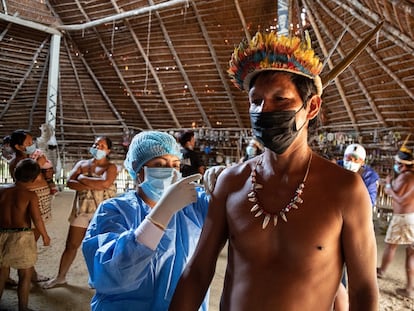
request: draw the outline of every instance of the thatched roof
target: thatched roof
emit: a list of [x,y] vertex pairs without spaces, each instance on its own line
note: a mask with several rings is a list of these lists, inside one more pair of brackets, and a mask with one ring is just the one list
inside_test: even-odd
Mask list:
[[[61,35],[59,84],[56,100],[56,136],[61,150],[67,158],[78,158],[84,154],[96,135],[109,135],[115,143],[115,154],[123,158],[122,140],[126,133],[149,129],[175,130],[194,127],[209,135],[205,143],[221,149],[224,154],[233,153],[234,141],[240,141],[239,136],[248,135],[250,126],[247,96],[232,85],[226,72],[232,50],[243,38],[275,25],[277,17],[277,1],[249,0],[179,0],[163,1],[121,0],[3,0],[0,6],[0,135],[5,135],[18,128],[28,129],[36,136],[40,135],[39,126],[45,122],[51,39],[55,33]],[[304,7],[315,47],[322,60],[328,60],[322,74],[328,73],[331,68],[342,60],[363,37],[383,20],[384,24],[378,34],[351,65],[325,89],[323,96],[323,109],[314,138],[314,144],[326,149],[326,141],[346,142],[358,139],[370,148],[394,149],[414,127],[414,2],[409,0],[302,0],[292,2],[297,14]]]

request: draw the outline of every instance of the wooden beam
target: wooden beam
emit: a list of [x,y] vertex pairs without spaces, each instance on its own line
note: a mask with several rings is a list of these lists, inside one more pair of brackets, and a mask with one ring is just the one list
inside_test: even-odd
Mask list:
[[[103,41],[101,36],[98,31],[94,27],[94,31],[99,42],[106,55],[111,62],[112,63],[112,67],[115,71],[118,77],[124,86],[126,90],[130,95],[130,97],[132,101],[135,105],[143,120],[148,128],[148,129],[152,129],[152,125],[151,124],[147,118],[139,103],[136,99],[133,92],[127,83],[118,67],[117,63],[116,62],[113,58],[111,53],[110,53],[106,47],[105,43]],[[85,11],[83,9],[81,5],[78,0],[76,0],[77,5],[79,9],[85,18],[85,19],[89,20],[89,18]]]
[[[150,71],[158,87],[158,91],[174,122],[177,127],[182,127],[175,113],[166,96],[161,82],[145,50],[141,44],[135,32],[132,28],[128,20],[126,18],[123,22],[127,27],[136,45],[144,59],[147,67]],[[119,8],[115,2],[111,1],[117,12],[119,12]],[[135,96],[132,94],[131,92],[131,96]]]
[[169,7],[181,4],[185,4],[188,5],[188,0],[172,0],[166,1],[155,5],[124,12],[113,15],[93,21],[88,20],[88,22],[82,24],[68,25],[62,25],[57,27],[60,29],[70,31],[83,30],[89,28],[98,26],[106,23],[113,22],[117,20],[125,19],[131,17],[148,13],[150,14],[155,11],[159,11]]
[[20,81],[16,88],[4,107],[3,110],[0,115],[0,120],[2,119],[7,112],[15,98],[26,81],[29,77],[33,68],[35,65],[36,61],[44,47],[48,40],[48,37],[44,39],[44,40],[40,45],[33,57],[32,61],[29,67],[23,77]]
[[[65,39],[64,42],[65,46],[70,63],[72,67],[76,82],[77,82],[79,92],[84,110],[88,120],[91,120],[91,115],[89,112],[88,106],[84,95],[82,85],[79,78],[78,71],[74,62],[69,48]],[[96,135],[95,127],[94,127],[92,122],[89,122],[89,126],[93,134]]]
[[[160,24],[161,29],[166,42],[174,59],[187,86],[202,117],[203,121],[207,127],[211,127],[211,124],[205,111],[196,93],[190,80],[178,55],[172,43],[172,40],[168,33],[168,32],[160,15],[158,12],[154,12]],[[149,4],[153,5],[153,1],[149,0]]]
[[218,57],[203,21],[201,18],[195,3],[194,1],[191,1],[191,4],[195,12],[196,17],[205,40],[209,49],[209,51],[212,57],[223,86],[225,90],[228,95],[230,104],[238,125],[239,127],[243,127],[243,123],[240,116],[238,109],[233,97],[229,84],[230,79],[227,76],[227,74],[224,74],[219,62]]
[[16,24],[36,30],[37,30],[51,34],[61,36],[61,35],[60,31],[54,28],[49,27],[42,24],[26,20],[20,18],[15,16],[11,16],[6,14],[0,13],[0,19],[9,22]]
[[[313,14],[317,14],[318,11],[311,5],[305,0],[303,2],[308,14],[309,20],[315,33],[322,51],[326,58],[329,54],[328,49],[326,48],[325,44],[314,17]],[[350,120],[351,120],[352,126],[356,132],[359,132],[359,127],[356,120],[355,116],[349,103],[346,97],[341,83],[338,77],[334,81],[335,84],[342,101],[346,110]],[[334,66],[331,60],[328,60],[328,66],[332,69]],[[325,26],[325,32],[329,33]],[[321,20],[320,17],[317,16],[318,19]]]

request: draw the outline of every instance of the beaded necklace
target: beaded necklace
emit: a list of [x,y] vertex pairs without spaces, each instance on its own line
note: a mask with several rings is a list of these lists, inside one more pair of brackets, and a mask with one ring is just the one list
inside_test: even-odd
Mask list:
[[256,179],[257,171],[257,167],[261,165],[263,160],[263,156],[260,156],[254,168],[251,173],[251,182],[252,186],[251,190],[248,194],[248,200],[254,204],[250,211],[255,214],[254,217],[258,217],[264,215],[262,226],[262,230],[266,228],[270,220],[273,218],[273,223],[275,227],[277,225],[278,217],[279,215],[286,223],[288,220],[286,214],[293,208],[298,210],[298,204],[302,204],[303,200],[301,197],[310,168],[311,163],[312,159],[312,152],[311,152],[309,160],[305,174],[302,182],[300,183],[295,192],[292,199],[290,201],[279,213],[270,213],[263,209],[260,203],[259,199],[257,195],[257,191],[263,188],[263,185],[259,184]]

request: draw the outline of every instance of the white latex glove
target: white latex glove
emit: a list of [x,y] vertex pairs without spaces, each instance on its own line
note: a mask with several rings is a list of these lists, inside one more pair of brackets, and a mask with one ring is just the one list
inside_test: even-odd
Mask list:
[[197,198],[197,193],[195,189],[196,185],[196,181],[200,179],[203,176],[200,174],[195,174],[181,179],[171,185],[166,189],[161,197],[154,207],[151,211],[149,215],[155,222],[159,223],[166,228],[171,218],[175,213],[191,203],[196,202]]
[[222,165],[217,165],[219,166],[214,166],[206,170],[203,176],[203,182],[205,190],[207,194],[211,194],[214,190],[217,179],[217,178],[220,174],[226,167],[227,166]]

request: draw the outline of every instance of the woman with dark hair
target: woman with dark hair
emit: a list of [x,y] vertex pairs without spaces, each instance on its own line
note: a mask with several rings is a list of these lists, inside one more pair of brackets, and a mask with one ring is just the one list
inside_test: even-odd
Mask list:
[[[13,180],[15,180],[14,175],[15,168],[20,161],[21,160],[27,158],[32,158],[37,149],[32,136],[30,133],[24,130],[15,130],[10,137],[10,145],[13,149],[15,153],[14,159],[9,164],[9,170]],[[50,221],[52,216],[51,211],[51,205],[52,197],[50,194],[50,190],[48,182],[46,181],[45,174],[41,173],[38,177],[30,190],[35,191],[39,198],[39,206],[44,223],[46,224]],[[49,160],[44,156],[37,156],[35,160],[36,160],[40,167],[41,167]],[[36,239],[39,239],[39,234],[35,232]]]
[[[22,160],[31,157],[36,150],[36,146],[34,142],[31,134],[27,131],[20,129],[14,131],[10,136],[9,142],[14,151],[15,155],[13,159],[9,163],[9,168],[10,174],[15,182],[15,177],[14,175],[17,164]],[[40,213],[44,223],[46,224],[51,221],[52,216],[51,209],[52,197],[49,186],[45,178],[45,174],[40,173],[28,189],[35,192],[38,196]],[[34,271],[32,275],[32,281],[39,282],[47,281],[48,277],[40,276]],[[46,157],[37,157],[36,161],[41,167],[47,159]],[[33,230],[36,241],[39,239],[40,235],[39,231],[35,227]]]
[[58,275],[54,278],[44,284],[43,288],[51,288],[66,283],[66,275],[75,258],[86,232],[88,226],[99,204],[103,201],[116,195],[116,188],[114,183],[117,175],[117,166],[109,160],[108,156],[111,150],[112,142],[108,137],[102,136],[97,138],[89,151],[94,156],[90,159],[81,160],[76,163],[70,174],[67,182],[67,186],[76,191],[71,214],[69,218],[70,225],[67,237],[65,250],[62,254],[59,267]]
[[[91,302],[91,310],[98,311],[133,311],[137,310],[154,311],[166,311],[179,278],[194,250],[202,229],[208,206],[208,197],[203,188],[194,183],[203,176],[197,174],[182,178],[180,172],[181,152],[175,138],[167,133],[155,131],[143,131],[132,139],[124,164],[135,183],[137,188],[101,203],[89,226],[82,245],[82,250],[89,270],[89,283],[96,290]],[[209,300],[205,297],[201,311],[207,310]]]

